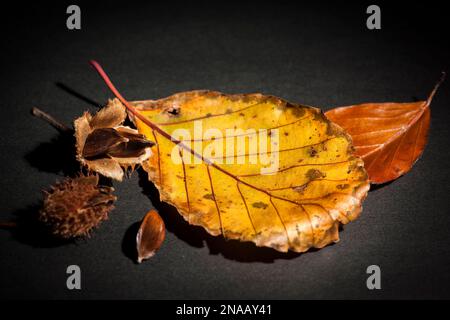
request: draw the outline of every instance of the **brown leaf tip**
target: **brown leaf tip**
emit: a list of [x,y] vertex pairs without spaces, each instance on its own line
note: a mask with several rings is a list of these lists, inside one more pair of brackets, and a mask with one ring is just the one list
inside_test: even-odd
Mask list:
[[428,106],[432,103],[431,102],[440,86],[445,80],[446,76],[446,72],[443,71],[441,74],[441,76],[437,83],[435,85],[428,98],[427,97],[426,106]]

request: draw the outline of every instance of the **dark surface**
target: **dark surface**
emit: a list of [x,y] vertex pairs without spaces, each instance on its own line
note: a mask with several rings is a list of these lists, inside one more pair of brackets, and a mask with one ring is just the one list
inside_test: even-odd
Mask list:
[[[449,37],[444,9],[435,4],[416,6],[406,3],[397,7],[382,5],[382,30],[369,31],[365,26],[367,4],[306,5],[234,4],[226,2],[222,4],[203,3],[194,5],[108,4],[94,6],[82,3],[82,31],[68,31],[65,26],[65,5],[25,5],[5,11],[2,16],[2,79],[1,154],[1,219],[32,216],[41,198],[40,191],[74,169],[74,164],[69,143],[58,137],[55,129],[28,114],[32,106],[38,106],[68,124],[85,110],[93,111],[111,95],[86,61],[95,58],[101,63],[125,96],[131,100],[163,97],[176,92],[194,89],[211,89],[231,93],[261,92],[328,109],[335,106],[366,102],[407,101],[425,98],[443,70],[449,71],[450,51],[445,45]],[[281,254],[269,249],[258,249],[251,244],[231,242],[209,236],[201,229],[187,225],[174,209],[159,203],[157,193],[141,171],[122,183],[114,183],[119,199],[116,208],[90,239],[73,243],[60,243],[46,237],[33,225],[18,232],[0,230],[0,297],[5,298],[270,298],[450,298],[450,224],[448,186],[449,174],[449,83],[447,79],[432,104],[432,126],[428,145],[423,156],[406,176],[370,192],[360,218],[343,229],[339,244],[304,254]],[[135,225],[153,205],[159,209],[168,229],[166,240],[156,257],[138,266],[132,260]],[[82,271],[82,291],[66,290],[66,266],[78,264]],[[366,288],[366,267],[372,264],[380,265],[382,272],[382,290],[370,291]]]

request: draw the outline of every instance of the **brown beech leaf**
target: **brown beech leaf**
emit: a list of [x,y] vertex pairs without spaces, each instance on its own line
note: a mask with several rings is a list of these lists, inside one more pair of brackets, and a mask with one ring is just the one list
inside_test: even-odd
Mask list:
[[150,210],[145,216],[142,221],[136,237],[137,250],[138,254],[137,260],[139,264],[144,260],[152,257],[160,247],[163,242],[165,238],[165,227],[164,223],[162,219],[156,210]]
[[439,86],[444,79],[444,73],[426,101],[422,101],[407,103],[369,103],[335,108],[325,113],[328,118],[343,128],[351,135],[355,149],[356,154],[364,160],[366,170],[372,183],[379,184],[394,180],[408,172],[421,155],[426,145],[430,123],[430,104]]
[[[358,217],[369,188],[368,178],[361,159],[353,155],[351,139],[345,131],[327,119],[319,109],[291,103],[279,98],[258,94],[240,94],[230,95],[209,91],[182,92],[164,99],[129,102],[123,98],[97,63],[93,62],[94,66],[117,97],[127,108],[140,133],[156,143],[153,154],[143,165],[151,180],[159,190],[161,199],[175,206],[179,212],[189,223],[202,226],[212,235],[222,235],[226,238],[253,242],[258,246],[267,246],[283,252],[290,250],[303,252],[313,247],[320,248],[339,240],[339,225],[348,223]],[[263,163],[261,149],[251,149],[251,139],[254,143],[257,139],[270,147],[270,161]],[[223,152],[230,138],[234,140],[240,137],[249,141],[241,148],[233,144],[232,153]],[[196,128],[201,125],[204,132],[215,132],[214,137],[196,137]],[[243,135],[236,132],[227,134],[228,129],[248,132]],[[259,160],[254,162],[250,160],[251,156],[259,156]],[[180,137],[181,131],[187,134]]]

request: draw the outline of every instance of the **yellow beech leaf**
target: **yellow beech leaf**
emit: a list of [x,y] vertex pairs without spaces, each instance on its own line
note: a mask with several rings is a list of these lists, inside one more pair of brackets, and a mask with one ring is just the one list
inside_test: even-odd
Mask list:
[[140,133],[156,143],[152,155],[143,165],[151,180],[159,189],[161,200],[172,204],[189,223],[202,226],[212,235],[222,235],[226,238],[254,242],[258,246],[266,246],[285,252],[289,250],[303,252],[313,247],[320,248],[339,239],[338,230],[340,224],[345,224],[358,217],[362,209],[361,204],[369,189],[369,182],[362,160],[354,155],[350,137],[338,126],[329,121],[319,109],[290,103],[276,97],[259,94],[230,95],[209,91],[196,91],[179,93],[164,99],[128,102],[116,90],[100,66],[93,63],[110,88],[127,108]]

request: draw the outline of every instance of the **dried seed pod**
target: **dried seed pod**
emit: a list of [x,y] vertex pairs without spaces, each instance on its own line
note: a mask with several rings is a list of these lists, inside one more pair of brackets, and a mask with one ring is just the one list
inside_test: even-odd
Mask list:
[[92,116],[86,111],[80,118],[76,119],[74,123],[76,142],[77,159],[90,170],[100,173],[105,176],[121,181],[125,172],[122,168],[128,169],[130,167],[133,169],[151,156],[151,147],[155,144],[148,140],[136,130],[122,125],[127,115],[123,106],[117,99],[109,101],[106,107],[100,110],[96,115]]
[[97,185],[99,180],[98,175],[92,175],[86,176],[82,175],[76,178],[68,178],[51,187],[48,191],[44,191],[44,197],[43,206],[39,214],[39,220],[46,224],[55,236],[66,239],[79,237],[88,235],[91,230],[99,225],[99,223],[108,218],[108,213],[114,208],[113,203],[117,198],[111,193],[115,190],[111,187]]
[[165,238],[165,227],[164,222],[161,217],[156,210],[150,210],[146,215],[142,221],[138,232],[136,238],[137,249],[138,255],[137,260],[139,264],[144,260],[152,257],[158,249],[159,249]]

